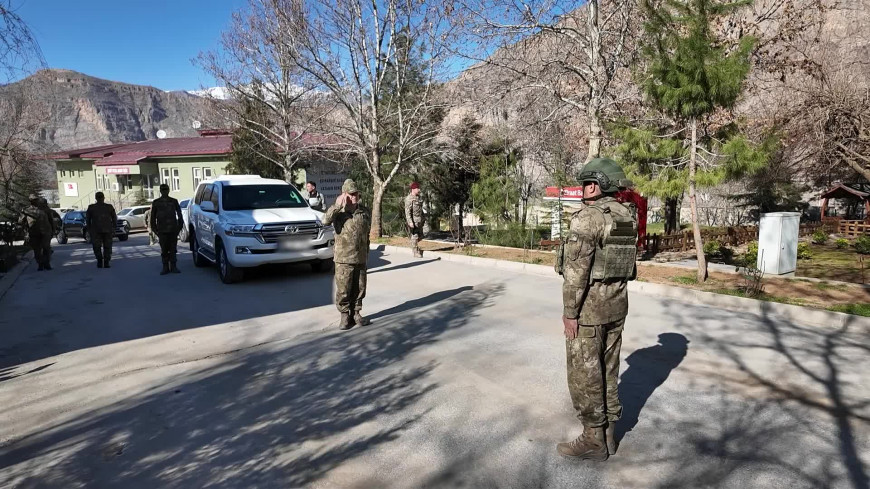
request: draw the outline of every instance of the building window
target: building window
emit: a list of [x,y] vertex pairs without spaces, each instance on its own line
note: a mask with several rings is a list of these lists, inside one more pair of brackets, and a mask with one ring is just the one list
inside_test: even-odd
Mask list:
[[203,174],[205,179],[212,179],[213,177],[213,172],[212,168],[206,167],[207,168],[203,168]]
[[66,170],[62,170],[61,169],[60,174],[62,178],[66,177]]
[[168,186],[170,179],[170,170],[167,168],[165,168],[161,170],[161,179],[160,184],[167,184]]
[[202,169],[200,168],[193,168],[193,182],[194,188],[196,188],[202,180]]
[[85,175],[84,174],[83,170],[78,170],[78,177],[81,178]]
[[180,172],[178,168],[173,168],[172,171],[172,190],[175,191],[179,191],[180,189]]
[[100,175],[96,175],[96,180],[97,190],[103,190],[104,188],[103,181],[103,177]]
[[133,188],[133,179],[131,175],[127,175],[126,178],[127,188],[130,190],[134,189]]

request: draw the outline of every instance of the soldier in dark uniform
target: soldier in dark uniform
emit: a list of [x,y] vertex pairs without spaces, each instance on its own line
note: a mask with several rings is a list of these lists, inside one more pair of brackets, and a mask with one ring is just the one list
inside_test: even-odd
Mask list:
[[38,271],[48,270],[52,270],[50,263],[51,250],[50,249],[50,242],[53,236],[54,224],[46,211],[42,208],[40,198],[34,195],[30,196],[30,206],[24,210],[23,223],[27,229],[28,235],[28,243],[34,251],[34,258],[38,265]]
[[88,232],[90,236],[98,268],[110,268],[110,261],[112,253],[113,239],[115,229],[117,221],[117,215],[113,206],[104,202],[105,196],[101,191],[95,194],[96,203],[89,206],[86,212],[86,223]]
[[584,427],[583,433],[575,440],[557,445],[559,454],[569,458],[603,461],[616,452],[615,423],[621,416],[622,408],[618,395],[619,359],[623,328],[628,310],[627,282],[636,278],[637,217],[633,206],[620,203],[613,196],[617,191],[631,185],[617,162],[600,157],[585,165],[577,179],[582,182],[585,207],[572,215],[569,234],[563,241],[556,267],[557,271],[564,276],[563,293],[563,324],[566,337],[568,387],[577,415]]
[[160,274],[165,275],[169,273],[180,273],[177,264],[177,245],[178,235],[183,228],[184,222],[182,212],[178,200],[169,196],[170,190],[168,184],[161,184],[159,188],[162,196],[153,201],[151,209],[150,222],[151,230],[157,233],[160,245],[163,268]]
[[362,302],[366,295],[367,273],[367,259],[369,251],[369,235],[371,227],[371,215],[369,210],[361,204],[358,188],[353,180],[348,179],[343,183],[342,193],[324,215],[324,225],[333,225],[335,230],[335,303],[341,315],[339,326],[340,330],[347,330],[356,325],[363,326],[369,324],[369,320],[361,315]]

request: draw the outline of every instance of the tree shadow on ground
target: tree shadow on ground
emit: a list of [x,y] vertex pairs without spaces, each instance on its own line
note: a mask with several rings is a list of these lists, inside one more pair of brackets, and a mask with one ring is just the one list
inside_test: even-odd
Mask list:
[[646,403],[658,387],[664,383],[670,374],[683,360],[687,354],[689,341],[683,335],[676,333],[663,333],[658,336],[659,344],[634,351],[625,360],[629,367],[620,375],[619,388],[619,397],[622,403],[623,409],[622,417],[616,424],[615,435],[618,442],[637,425],[641,411]]
[[438,386],[426,380],[436,363],[403,363],[412,352],[435,341],[445,332],[461,328],[503,292],[503,285],[489,283],[462,292],[423,309],[383,320],[377,325],[343,334],[306,334],[301,337],[252,348],[229,355],[198,370],[185,373],[171,386],[163,385],[140,398],[132,399],[8,444],[0,455],[0,485],[12,484],[20,488],[65,487],[119,487],[132,488],[177,487],[299,487],[311,484],[330,470],[380,444],[398,438],[424,414],[407,409]]
[[[389,271],[392,271],[411,268],[419,266],[438,261],[440,261],[440,258],[434,258],[436,259],[422,260],[414,261],[385,268],[378,268],[370,271],[367,273],[371,274]],[[374,268],[371,265],[370,268]]]
[[368,317],[373,320],[415,309],[425,307],[431,304],[445,300],[467,291],[473,290],[472,286],[464,286],[458,288],[437,292],[425,297],[404,302],[405,303],[375,313]]

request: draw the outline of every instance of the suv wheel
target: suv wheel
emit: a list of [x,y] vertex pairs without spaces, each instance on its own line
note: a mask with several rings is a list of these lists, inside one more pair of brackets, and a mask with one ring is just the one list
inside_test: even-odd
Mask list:
[[179,239],[183,244],[183,242],[187,242],[189,237],[187,227],[183,226],[181,232],[180,230]]
[[241,281],[243,277],[243,270],[232,265],[227,258],[225,247],[219,244],[217,253],[218,259],[218,269],[220,277],[223,283],[230,284]]
[[195,235],[191,235],[191,244],[190,248],[192,253],[194,266],[197,267],[205,267],[210,263],[199,252],[199,246]]
[[57,240],[59,244],[67,244],[68,240],[67,236],[63,230],[62,228],[61,230],[57,236]]
[[123,242],[128,240],[129,234],[122,234],[118,236],[119,241]]
[[313,272],[317,273],[326,272],[330,271],[333,267],[334,263],[333,259],[329,259],[327,260],[320,260],[311,262],[311,267]]

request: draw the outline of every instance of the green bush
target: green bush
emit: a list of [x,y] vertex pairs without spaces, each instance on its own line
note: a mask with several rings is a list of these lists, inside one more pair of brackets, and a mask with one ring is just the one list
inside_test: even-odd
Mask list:
[[854,246],[859,254],[870,254],[870,236],[866,235],[862,235],[855,240]]
[[822,245],[826,243],[829,238],[828,234],[821,230],[816,230],[812,235],[811,239],[814,244]]
[[537,246],[541,239],[545,239],[549,234],[550,228],[531,228],[523,229],[521,225],[517,223],[511,223],[506,228],[500,229],[488,229],[481,232],[476,236],[480,244],[518,248],[528,248]]
[[812,258],[812,252],[809,243],[803,242],[799,242],[797,249],[797,258],[807,260]]
[[703,251],[705,255],[714,255],[719,254],[721,250],[721,243],[715,240],[707,241],[703,246]]
[[835,245],[837,249],[844,249],[848,247],[850,242],[846,239],[844,238],[840,238],[835,241]]
[[757,265],[758,249],[758,241],[753,241],[748,243],[747,250],[739,261],[739,265],[740,264],[745,267],[753,267],[753,268]]

